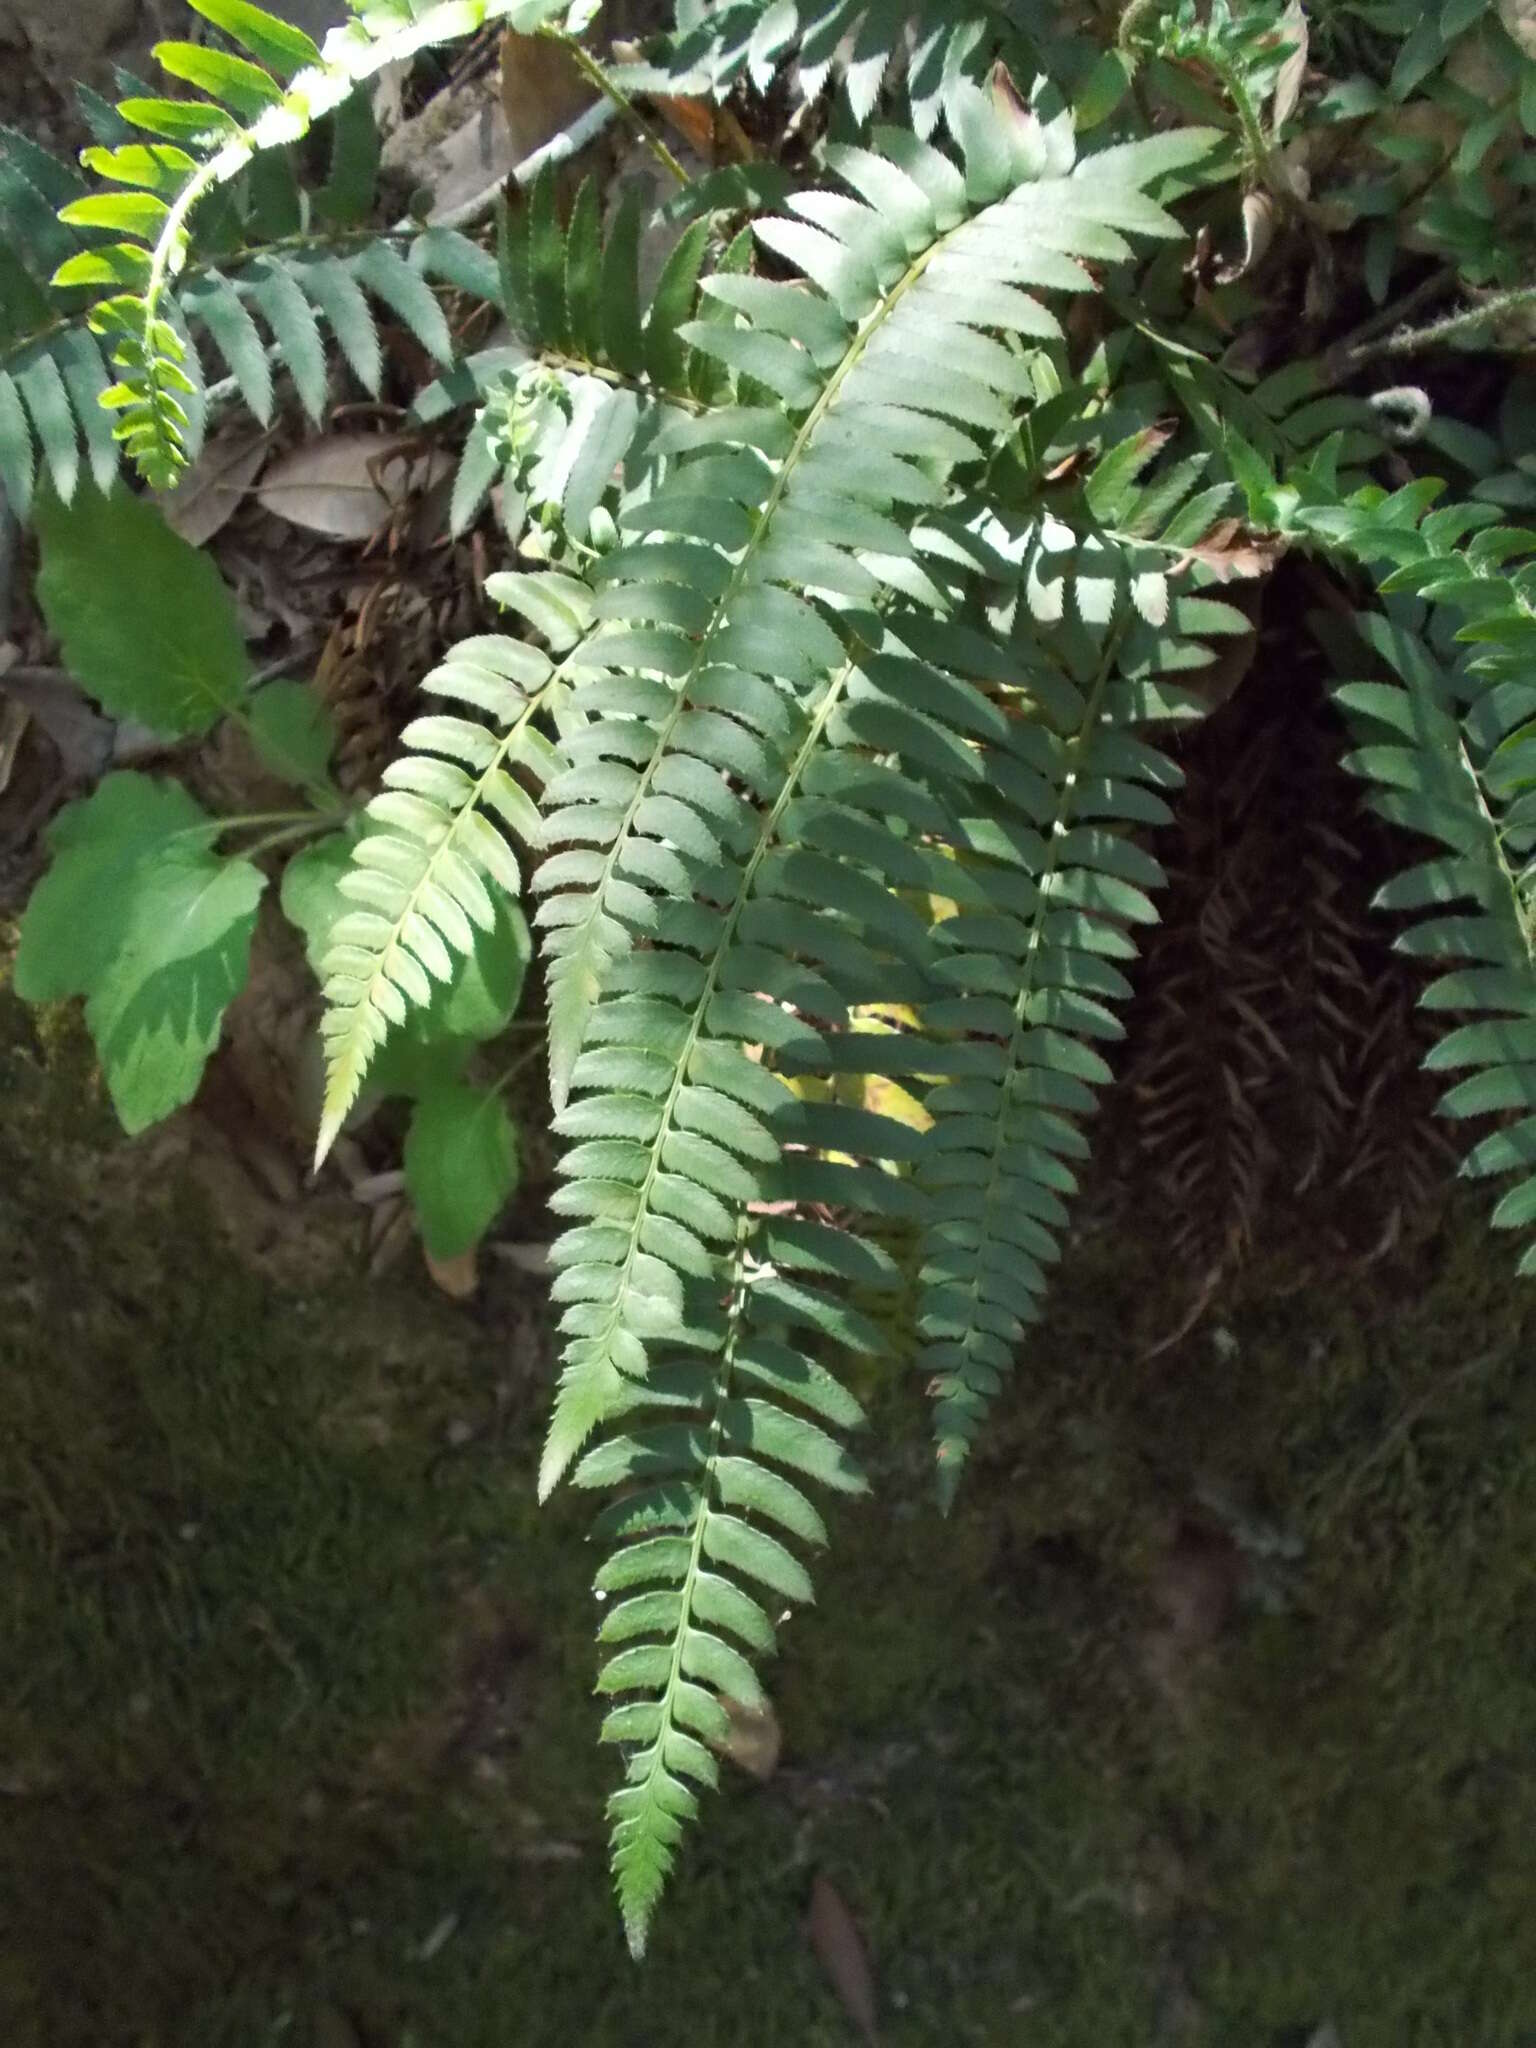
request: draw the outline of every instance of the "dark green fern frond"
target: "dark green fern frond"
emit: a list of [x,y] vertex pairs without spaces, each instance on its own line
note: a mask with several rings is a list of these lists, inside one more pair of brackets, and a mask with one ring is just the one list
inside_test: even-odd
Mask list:
[[[1492,527],[1476,534],[1463,550],[1436,550],[1432,514],[1429,545],[1384,586],[1417,588],[1448,603],[1466,620],[1457,636],[1468,648],[1453,664],[1438,658],[1410,623],[1370,616],[1358,622],[1365,639],[1392,671],[1392,680],[1344,683],[1335,691],[1364,740],[1348,763],[1374,785],[1372,806],[1394,823],[1431,841],[1439,852],[1386,884],[1376,899],[1382,910],[1420,914],[1400,934],[1397,947],[1438,970],[1422,1000],[1431,1010],[1455,1012],[1463,1019],[1433,1046],[1424,1063],[1434,1073],[1467,1072],[1441,1097],[1440,1114],[1457,1119],[1498,1113],[1507,1119],[1472,1148],[1461,1169],[1468,1177],[1516,1176],[1492,1212],[1495,1227],[1528,1231],[1536,1224],[1536,958],[1533,954],[1533,851],[1536,847],[1536,610],[1525,588],[1530,535]],[[1520,1258],[1521,1273],[1536,1273],[1535,1241]]]
[[968,882],[981,888],[983,907],[962,906],[937,926],[935,974],[948,993],[923,1008],[922,1021],[946,1042],[956,1034],[970,1053],[965,1066],[924,1099],[934,1123],[923,1144],[918,1175],[926,1197],[919,1314],[920,1364],[934,1395],[940,1498],[951,1501],[968,1451],[1040,1305],[1076,1185],[1073,1167],[1089,1150],[1079,1126],[1111,1074],[1099,1047],[1124,1035],[1112,1006],[1127,999],[1135,929],[1153,921],[1161,869],[1126,830],[1169,819],[1165,798],[1182,779],[1173,763],[1138,736],[1146,725],[1198,716],[1199,703],[1159,674],[1176,648],[1144,627],[1098,634],[1060,629],[1049,642],[1018,639],[1004,657],[990,651],[991,672],[1009,671],[1028,708],[1011,721],[1006,744],[985,748],[981,780],[953,803]]
[[[1424,1065],[1433,1073],[1471,1070],[1441,1098],[1440,1113],[1454,1119],[1490,1114],[1514,1117],[1476,1145],[1461,1169],[1469,1176],[1518,1175],[1493,1212],[1496,1227],[1527,1230],[1536,1222],[1536,858],[1536,609],[1530,532],[1498,525],[1495,508],[1468,503],[1429,511],[1440,486],[1424,481],[1390,494],[1373,487],[1340,502],[1325,464],[1299,475],[1287,514],[1295,528],[1375,567],[1391,609],[1356,621],[1363,638],[1390,672],[1390,679],[1344,682],[1335,692],[1363,740],[1347,764],[1372,783],[1372,806],[1392,823],[1431,842],[1439,851],[1383,887],[1376,900],[1383,910],[1423,914],[1400,934],[1397,948],[1440,969],[1423,996],[1424,1007],[1464,1018],[1431,1048]],[[1520,1260],[1521,1273],[1536,1273],[1535,1243]],[[1401,592],[1419,601],[1403,611]]]
[[[63,225],[93,231],[92,245],[65,256],[48,280],[52,289],[90,292],[89,329],[108,347],[116,375],[98,401],[118,418],[112,431],[147,482],[168,487],[195,453],[202,414],[202,376],[175,292],[193,251],[193,221],[250,169],[253,194],[269,193],[267,238],[300,229],[302,208],[280,157],[384,65],[494,21],[535,28],[557,11],[556,0],[444,0],[420,8],[410,0],[373,0],[328,37],[323,53],[302,31],[244,0],[199,0],[201,9],[247,56],[188,42],[163,42],[155,53],[170,77],[209,96],[202,100],[130,97],[115,110],[129,132],[152,138],[88,147],[81,159],[112,190],[64,198]],[[367,237],[344,282],[332,270],[287,260],[280,250],[258,260],[238,295],[258,307],[312,414],[323,397],[323,363],[313,309],[331,317],[344,350],[365,383],[377,381],[377,347],[362,291],[386,303],[445,361],[450,354],[440,311],[419,274],[383,238]],[[227,281],[213,271],[195,302],[242,392],[259,409],[270,379],[255,362],[248,308],[234,309]],[[424,246],[454,280],[484,271],[478,251],[440,231]],[[346,176],[332,192],[326,218],[347,217]],[[0,435],[15,447],[0,409]]]
[[925,140],[933,134],[955,85],[977,81],[998,57],[1024,77],[1042,66],[1043,44],[1057,39],[1008,0],[715,0],[701,5],[679,5],[675,32],[658,40],[645,63],[616,67],[615,76],[627,90],[725,95],[739,80],[765,92],[782,65],[794,58],[803,95],[813,100],[833,76],[856,126],[867,124],[887,83],[903,80],[915,132]]
[[[1057,332],[1035,291],[1091,289],[1084,260],[1119,261],[1129,232],[1171,232],[1144,186],[1205,146],[1195,135],[1073,164],[1068,128],[1010,128],[978,98],[968,106],[966,168],[902,134],[833,157],[853,193],[804,193],[753,233],[805,282],[730,274],[704,286],[735,318],[687,323],[681,338],[734,373],[737,402],[669,422],[650,444],[654,467],[617,501],[621,545],[590,565],[599,623],[578,652],[563,775],[546,790],[542,896],[558,1131],[571,1141],[554,1207],[573,1222],[554,1248],[565,1357],[540,1483],[546,1492],[591,1436],[686,1388],[687,1423],[664,1422],[642,1451],[600,1443],[577,1468],[582,1481],[690,1473],[681,1525],[699,1547],[716,1511],[774,1507],[718,1492],[721,1447],[741,1445],[741,1320],[767,1312],[782,1387],[814,1409],[822,1340],[878,1351],[883,1337],[844,1297],[889,1269],[862,1234],[870,1218],[916,1227],[924,1211],[922,1133],[848,1096],[859,1075],[962,1078],[992,1072],[996,1056],[940,971],[961,957],[961,935],[934,923],[944,900],[981,925],[1027,913],[1038,893],[986,791],[993,776],[1015,807],[1040,783],[1027,722],[994,702],[998,664],[978,659],[981,684],[955,672],[943,616],[970,570],[925,511],[945,506],[951,477],[1005,430],[1030,388],[1018,344]],[[679,1775],[708,1779],[719,1715],[689,1698],[690,1769],[671,1762],[694,1609],[666,1594],[634,1613],[664,1636],[614,1660],[604,1684],[643,1695],[615,1726],[645,1745],[615,1808],[615,1865],[637,1943],[693,1797]],[[1109,794],[1133,773],[1108,760],[1081,781],[1081,872],[1095,888],[1117,859],[1095,836]],[[861,1006],[901,1004],[912,1025],[883,1034],[858,1029]],[[1081,695],[1059,671],[1037,685],[1054,708]],[[1023,706],[1031,687],[1003,663],[1002,687]]]
[[26,518],[41,462],[61,500],[70,500],[81,473],[82,440],[89,471],[104,489],[118,467],[110,420],[98,401],[112,380],[99,345],[84,324],[81,292],[53,285],[53,272],[72,257],[84,255],[104,238],[101,229],[59,218],[59,210],[86,198],[87,187],[79,174],[15,131],[0,130],[0,478],[13,511]]
[[[865,1491],[865,1481],[836,1436],[863,1422],[858,1405],[829,1372],[805,1357],[795,1294],[762,1258],[763,1222],[745,1217],[730,1257],[725,1295],[700,1304],[698,1318],[706,1355],[663,1359],[613,1418],[622,1430],[585,1455],[573,1478],[580,1487],[629,1489],[601,1515],[595,1532],[619,1544],[597,1573],[605,1654],[597,1689],[617,1699],[603,1722],[602,1739],[625,1750],[625,1783],[610,1798],[616,1884],[631,1949],[640,1955],[685,1822],[697,1814],[696,1788],[717,1785],[716,1756],[730,1729],[726,1701],[756,1708],[765,1699],[753,1663],[773,1653],[784,1605],[812,1599],[810,1576],[789,1543],[820,1546],[827,1534],[806,1482],[846,1494]],[[858,1265],[864,1249],[855,1238],[821,1225],[823,1257]]]

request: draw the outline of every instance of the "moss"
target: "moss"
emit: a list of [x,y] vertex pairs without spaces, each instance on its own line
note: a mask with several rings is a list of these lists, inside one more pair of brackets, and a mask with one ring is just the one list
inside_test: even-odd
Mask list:
[[[523,1299],[470,1314],[401,1282],[274,1295],[213,1240],[201,1201],[104,1139],[66,1016],[44,1042],[0,996],[0,1361],[8,1396],[0,1463],[7,1652],[0,1692],[6,1831],[0,1854],[0,2036],[22,2048],[471,2047],[655,2039],[682,2014],[698,2043],[841,2044],[850,2032],[799,1930],[811,1871],[826,1870],[861,1920],[881,1982],[886,2040],[1140,2048],[1161,2038],[1288,2048],[1332,2015],[1348,2048],[1519,2048],[1536,2027],[1536,1917],[1529,1912],[1529,1844],[1536,1832],[1528,1731],[1536,1714],[1536,1409],[1527,1306],[1475,1214],[1454,1217],[1419,1262],[1300,1291],[1282,1266],[1255,1270],[1218,1325],[1148,1357],[1178,1295],[1134,1245],[1093,1239],[1076,1246],[990,1444],[949,1522],[928,1506],[921,1392],[876,1385],[875,1501],[839,1514],[816,1608],[789,1625],[775,1683],[786,1756],[766,1787],[734,1777],[691,1845],[643,1972],[625,1960],[605,1874],[582,1502],[535,1510],[530,1487],[546,1364]],[[1174,1531],[1191,1512],[1213,1521],[1243,1561],[1243,1600],[1202,1638],[1184,1640],[1173,1694],[1149,1677]]]

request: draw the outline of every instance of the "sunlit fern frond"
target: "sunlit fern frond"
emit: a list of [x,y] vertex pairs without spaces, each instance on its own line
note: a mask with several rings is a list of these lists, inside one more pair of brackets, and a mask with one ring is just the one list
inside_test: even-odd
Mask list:
[[401,734],[405,752],[385,772],[383,791],[371,800],[341,891],[355,906],[334,927],[324,975],[327,1088],[316,1153],[322,1159],[356,1100],[372,1058],[391,1028],[431,1001],[434,981],[448,982],[457,960],[472,952],[476,929],[490,930],[496,918],[492,890],[516,901],[522,881],[512,841],[538,845],[536,802],[519,776],[541,786],[561,770],[561,754],[539,721],[557,722],[570,690],[574,663],[593,620],[586,586],[550,572],[533,578],[503,571],[487,580],[488,595],[518,612],[543,635],[552,653],[510,636],[482,635],[458,643],[420,686],[454,708],[419,716]]
[[784,66],[793,60],[800,92],[814,100],[832,79],[855,125],[867,124],[887,86],[900,82],[915,133],[927,140],[933,133],[955,88],[980,78],[999,57],[1021,76],[1046,67],[1045,55],[1067,39],[1040,17],[1004,0],[706,0],[706,5],[677,8],[678,26],[651,46],[645,62],[621,66],[616,74],[628,89],[724,96],[742,80],[764,93]]
[[[558,1131],[572,1141],[553,1206],[573,1223],[553,1249],[566,1352],[540,1483],[549,1489],[597,1430],[624,1429],[681,1375],[692,1420],[614,1454],[605,1436],[576,1468],[584,1481],[693,1473],[681,1525],[700,1543],[739,1479],[721,1444],[824,1477],[843,1468],[804,1414],[792,1429],[736,1399],[739,1372],[768,1373],[789,1404],[837,1403],[814,1354],[823,1339],[876,1351],[882,1332],[846,1299],[882,1272],[866,1221],[915,1226],[947,1176],[924,1160],[974,1133],[940,1115],[928,1130],[840,1097],[837,1082],[861,1074],[996,1082],[1050,1054],[1081,1066],[1080,1041],[1100,1025],[1103,955],[1123,949],[1116,918],[1140,914],[1149,865],[1105,828],[1155,801],[1139,782],[1167,771],[1119,725],[1186,708],[1159,673],[1182,658],[1179,632],[1075,648],[1095,683],[946,620],[970,579],[922,518],[1028,391],[1019,353],[998,338],[1054,332],[1035,290],[1088,288],[1081,259],[1119,260],[1124,230],[1167,231],[1143,184],[1204,147],[1197,137],[1073,165],[1066,128],[1010,127],[977,100],[963,168],[905,135],[833,157],[856,194],[804,193],[754,233],[806,283],[733,274],[704,283],[738,318],[687,326],[683,338],[757,386],[757,397],[669,424],[654,444],[667,467],[618,509],[621,546],[590,564],[601,622],[583,647],[564,775],[545,792],[547,860],[540,871]],[[614,1725],[645,1745],[614,1810],[616,1866],[632,1941],[639,1942],[692,1796],[665,1754],[681,1672],[727,1692],[741,1670],[691,1642],[690,1602],[668,1594],[635,1613],[647,1641],[608,1670],[607,1687],[637,1694]],[[937,1277],[932,1339],[971,1354],[1013,1309],[993,1275],[1015,1246],[1011,1223],[989,1221],[978,1238],[945,1234],[932,1255],[969,1263]],[[1020,1045],[996,1049],[986,946],[1028,952],[1041,899],[1052,940],[1086,963],[1040,984]],[[724,1301],[770,1318],[773,1341],[746,1355]],[[1054,787],[1074,782],[1067,861],[1049,852]],[[879,1035],[856,1028],[860,1005],[905,1004],[912,1027]],[[719,1713],[689,1696],[693,1736],[718,1734]],[[1058,735],[1040,707],[1087,724]]]
[[[536,27],[558,12],[553,0],[444,0],[425,6],[386,0],[360,8],[319,47],[305,32],[245,0],[191,0],[238,51],[180,40],[158,44],[156,57],[173,82],[206,98],[128,96],[112,111],[114,138],[83,150],[82,161],[107,190],[62,192],[57,223],[75,244],[43,279],[24,264],[32,315],[62,292],[69,307],[85,303],[89,335],[103,346],[115,374],[92,396],[115,420],[110,431],[142,478],[168,488],[196,453],[203,427],[205,381],[188,322],[198,320],[226,361],[242,397],[260,417],[270,410],[270,365],[251,311],[259,312],[309,411],[317,416],[324,394],[324,361],[316,315],[324,316],[365,385],[377,388],[378,349],[368,297],[389,306],[442,361],[450,355],[442,314],[422,272],[484,286],[490,261],[461,236],[428,230],[411,265],[382,233],[367,234],[345,262],[326,250],[304,252],[306,209],[284,156],[321,118],[337,114],[340,143],[331,183],[317,198],[322,219],[355,217],[356,186],[368,152],[346,152],[350,130],[339,116],[360,85],[387,64],[496,20]],[[57,364],[48,333],[23,346],[20,373],[32,373],[32,419],[56,477],[70,480],[55,378],[35,363]],[[238,213],[213,221],[208,259],[191,275],[195,233],[249,170],[260,240],[302,245],[259,251],[236,279],[217,255],[242,241]],[[0,455],[9,489],[32,454],[14,383],[0,375]],[[82,391],[97,359],[78,339],[70,345]],[[99,475],[106,475],[106,450],[81,413],[80,424]]]

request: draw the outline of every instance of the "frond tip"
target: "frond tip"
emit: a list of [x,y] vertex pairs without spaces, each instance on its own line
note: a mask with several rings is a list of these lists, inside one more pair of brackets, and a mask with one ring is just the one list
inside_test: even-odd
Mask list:
[[777,1630],[769,1608],[812,1599],[810,1577],[778,1532],[817,1545],[826,1539],[821,1518],[801,1487],[808,1480],[848,1494],[864,1491],[865,1481],[830,1430],[855,1428],[864,1420],[858,1405],[824,1368],[812,1364],[794,1335],[795,1308],[754,1278],[750,1226],[741,1238],[724,1304],[700,1308],[719,1349],[711,1361],[679,1356],[658,1366],[646,1391],[635,1390],[613,1419],[638,1426],[598,1444],[575,1469],[575,1485],[633,1487],[599,1519],[598,1532],[620,1540],[595,1580],[605,1610],[598,1641],[608,1648],[597,1691],[618,1698],[603,1723],[602,1739],[625,1750],[625,1783],[609,1798],[615,1882],[631,1952],[639,1959],[684,1826],[697,1812],[696,1788],[717,1786],[716,1754],[729,1736],[727,1699],[755,1709],[765,1698],[750,1658],[774,1654]]

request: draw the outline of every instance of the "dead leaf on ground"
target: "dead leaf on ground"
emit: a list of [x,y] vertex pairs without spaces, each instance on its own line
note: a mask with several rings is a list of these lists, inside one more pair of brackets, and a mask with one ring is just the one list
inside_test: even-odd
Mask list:
[[1186,550],[1168,573],[1178,575],[1195,562],[1201,563],[1222,583],[1261,576],[1268,573],[1285,552],[1287,544],[1281,536],[1253,535],[1237,517],[1218,521],[1203,539]]
[[415,438],[348,431],[324,436],[299,446],[268,469],[256,493],[262,507],[293,524],[336,540],[368,540],[411,496],[444,481],[452,466],[447,456],[438,451],[423,451]]
[[804,1926],[805,1934],[844,2009],[867,2043],[878,2044],[874,1977],[864,1942],[847,1904],[828,1879],[818,1873],[814,1881]]
[[728,1696],[721,1696],[730,1726],[721,1748],[726,1757],[759,1781],[765,1782],[773,1776],[781,1754],[781,1730],[771,1703],[765,1701],[761,1708],[751,1708]]
[[474,1297],[478,1284],[478,1269],[476,1251],[472,1248],[468,1251],[450,1258],[438,1259],[424,1249],[423,1255],[429,1274],[439,1289],[454,1300],[466,1300]]
[[192,546],[202,547],[217,535],[239,507],[263,465],[268,447],[268,435],[262,430],[229,432],[211,438],[173,491],[150,493],[173,531]]

